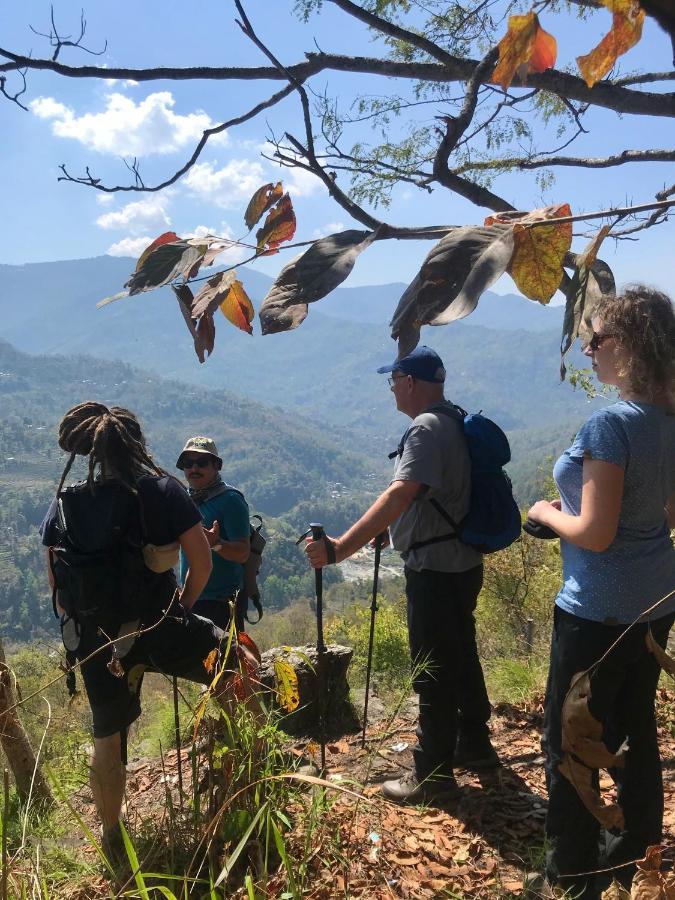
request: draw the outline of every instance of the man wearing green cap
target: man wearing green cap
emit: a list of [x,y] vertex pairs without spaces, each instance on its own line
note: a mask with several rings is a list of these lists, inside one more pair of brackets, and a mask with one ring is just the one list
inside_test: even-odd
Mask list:
[[[241,492],[224,482],[221,476],[222,461],[215,443],[210,437],[196,436],[187,441],[176,463],[177,468],[183,470],[189,487],[189,493],[202,515],[204,530],[212,552],[213,569],[205,588],[191,611],[209,619],[222,629],[228,629],[231,605],[235,602],[237,593],[243,586],[244,565],[250,553],[250,522],[248,506]],[[181,551],[180,576],[182,581],[187,571],[187,562]]]

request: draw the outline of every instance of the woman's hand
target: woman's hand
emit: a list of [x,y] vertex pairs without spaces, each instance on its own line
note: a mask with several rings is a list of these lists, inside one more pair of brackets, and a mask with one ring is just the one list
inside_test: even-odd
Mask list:
[[530,507],[527,514],[528,519],[545,525],[549,525],[548,518],[548,514],[551,509],[560,509],[560,500],[550,502],[546,500],[540,500]]

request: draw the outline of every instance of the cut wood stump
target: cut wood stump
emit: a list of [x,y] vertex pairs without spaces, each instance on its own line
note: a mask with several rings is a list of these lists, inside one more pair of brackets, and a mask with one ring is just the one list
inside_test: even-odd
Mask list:
[[[307,736],[321,740],[320,728],[319,667],[317,649],[312,646],[273,648],[263,653],[259,679],[272,693],[273,697],[277,697],[277,682],[275,672],[275,662],[279,660],[290,663],[298,676],[299,707],[291,713],[284,712],[280,725],[283,730],[292,736]],[[359,730],[359,721],[349,698],[348,669],[353,653],[352,649],[342,645],[330,644],[323,655],[323,664],[325,675],[325,738],[334,737]]]

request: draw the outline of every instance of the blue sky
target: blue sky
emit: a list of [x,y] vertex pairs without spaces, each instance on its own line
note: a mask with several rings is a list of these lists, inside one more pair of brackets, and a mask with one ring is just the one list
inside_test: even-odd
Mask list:
[[[165,178],[186,160],[204,128],[239,114],[280,87],[279,82],[157,82],[144,84],[59,78],[49,73],[30,72],[25,100],[29,113],[3,100],[0,105],[3,152],[0,263],[21,263],[111,254],[137,256],[148,242],[168,228],[182,235],[208,231],[228,237],[243,237],[243,211],[252,192],[265,181],[282,177],[293,199],[298,221],[298,241],[355,225],[346,212],[333,203],[320,182],[303,172],[281,172],[259,155],[269,130],[302,133],[297,98],[289,97],[265,115],[210,144],[197,165],[183,182],[160,194],[117,194],[112,196],[56,180],[60,162],[79,175],[87,166],[107,183],[129,183],[123,159],[138,155],[147,183]],[[86,10],[88,27],[85,43],[94,50],[109,45],[100,58],[64,49],[60,60],[73,65],[140,66],[163,65],[262,65],[265,61],[234,24],[234,6],[228,2],[179,3],[174,0],[118,0],[113,4],[99,3]],[[575,212],[650,200],[663,185],[675,181],[673,164],[663,163],[593,171],[558,170],[556,184],[542,196],[531,173],[499,181],[494,189],[522,209],[568,201]],[[246,7],[254,27],[286,63],[301,61],[304,50],[322,49],[350,54],[383,53],[352,20],[328,4],[305,25],[293,15],[293,0],[248,0]],[[639,241],[606,242],[602,254],[612,267],[619,283],[641,279],[670,290],[675,229],[672,222],[639,234]],[[605,155],[618,150],[673,146],[673,120],[625,117],[599,110],[590,120],[593,131],[566,151],[578,155]],[[431,196],[404,185],[395,190],[391,208],[376,213],[394,224],[480,224],[486,212],[438,188]],[[430,246],[428,242],[381,242],[362,255],[347,285],[411,280]],[[0,45],[15,51],[47,56],[47,42],[28,29],[49,30],[49,3],[28,0],[10,17],[3,11]],[[573,57],[590,49],[609,26],[610,14],[603,10],[586,23],[544,14],[542,24],[559,38],[558,68],[573,64]],[[647,65],[656,71],[668,70],[672,55],[668,37],[648,20],[642,42],[620,61],[623,74]],[[312,82],[315,89],[338,94],[345,107],[359,93],[404,88],[391,81],[325,72]],[[56,20],[63,32],[79,30],[80,3],[55,1]],[[274,275],[289,255],[260,261],[260,269]],[[495,287],[502,293],[515,289],[507,275]],[[573,246],[579,250],[586,241],[579,237]]]

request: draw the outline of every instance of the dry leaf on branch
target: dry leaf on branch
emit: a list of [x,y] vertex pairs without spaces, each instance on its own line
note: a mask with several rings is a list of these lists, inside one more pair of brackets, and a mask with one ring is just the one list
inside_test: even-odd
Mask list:
[[492,76],[492,83],[500,84],[506,92],[517,71],[523,84],[529,71],[541,72],[555,65],[557,54],[557,43],[554,37],[541,28],[538,17],[535,12],[531,11],[524,15],[509,16],[507,33],[498,45],[499,53],[499,60]]
[[644,11],[637,0],[600,0],[613,14],[612,29],[589,54],[577,57],[577,63],[583,78],[591,88],[609,72],[619,56],[625,53],[640,40],[645,16]]

